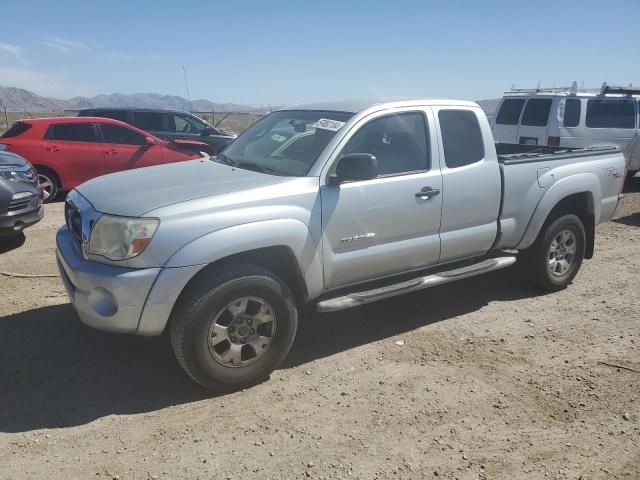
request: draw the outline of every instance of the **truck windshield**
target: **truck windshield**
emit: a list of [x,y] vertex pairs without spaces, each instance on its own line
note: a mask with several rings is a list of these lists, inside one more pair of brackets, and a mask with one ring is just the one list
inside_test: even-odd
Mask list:
[[280,176],[305,176],[329,142],[352,115],[352,113],[328,111],[298,111],[293,110],[275,112],[256,122],[218,155],[218,161],[237,167]]

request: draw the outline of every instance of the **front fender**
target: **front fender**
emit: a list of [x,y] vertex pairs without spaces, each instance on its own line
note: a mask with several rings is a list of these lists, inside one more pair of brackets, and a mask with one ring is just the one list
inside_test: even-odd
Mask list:
[[306,283],[306,289],[311,299],[317,296],[322,290],[323,284],[320,251],[312,237],[307,226],[299,220],[291,219],[274,219],[243,224],[215,231],[198,238],[178,250],[165,264],[165,268],[172,268],[196,265],[204,266],[232,255],[267,247],[285,246],[291,249],[297,261]]
[[521,240],[515,249],[521,250],[525,249],[532,245],[536,239],[546,220],[553,209],[560,201],[569,196],[574,194],[587,193],[589,213],[594,215],[596,225],[600,217],[601,204],[599,200],[602,196],[600,183],[596,174],[586,173],[569,176],[559,180],[550,187],[543,195],[536,208]]

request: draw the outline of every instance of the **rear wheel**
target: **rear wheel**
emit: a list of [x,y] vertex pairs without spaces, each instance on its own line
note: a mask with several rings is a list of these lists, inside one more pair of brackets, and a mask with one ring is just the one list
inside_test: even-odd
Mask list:
[[263,381],[284,360],[293,343],[297,327],[298,314],[291,292],[284,282],[270,272],[257,266],[236,264],[223,266],[220,271],[196,282],[180,301],[172,317],[171,334],[173,350],[181,366],[195,381],[208,388],[218,391],[236,390]]
[[580,218],[573,214],[564,214],[548,220],[545,224],[534,244],[528,249],[522,252],[520,260],[524,264],[525,270],[530,280],[537,286],[547,291],[556,291],[564,288],[570,284],[580,269],[584,257],[586,244],[586,235],[584,226]]
[[42,187],[44,195],[44,204],[53,201],[57,196],[59,192],[59,182],[58,178],[54,173],[47,169],[40,167],[36,167],[39,182]]

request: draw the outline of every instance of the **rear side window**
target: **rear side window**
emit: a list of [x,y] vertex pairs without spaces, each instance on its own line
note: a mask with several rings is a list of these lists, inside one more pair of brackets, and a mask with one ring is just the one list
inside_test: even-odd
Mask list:
[[169,131],[169,115],[165,113],[155,112],[133,112],[133,122],[135,126],[143,130],[150,131]]
[[455,168],[471,164],[479,161],[484,158],[484,141],[477,117],[474,112],[467,110],[440,110],[438,114],[441,130],[446,165],[450,168]]
[[525,108],[522,119],[521,125],[530,126],[547,126],[552,104],[552,99],[543,99],[535,98],[533,99],[529,99]]
[[130,145],[146,145],[145,137],[133,130],[117,125],[100,123],[100,125],[105,142],[108,143]]
[[564,127],[577,127],[579,124],[581,112],[581,101],[578,99],[566,99],[565,104],[563,124]]
[[22,134],[28,130],[32,127],[31,125],[23,122],[15,122],[2,136],[2,138],[11,138],[16,137]]
[[69,123],[67,124],[56,124],[50,125],[45,136],[46,139],[63,141],[84,142],[97,142],[97,139],[93,124],[89,123]]
[[121,110],[97,110],[90,115],[91,116],[106,118],[110,118],[116,120],[122,121],[129,124],[128,114],[127,116],[127,111]]
[[525,99],[507,99],[503,101],[503,102],[496,118],[496,124],[511,125],[517,125],[520,117],[521,112],[525,102]]
[[590,128],[610,128],[631,129],[635,128],[635,102],[631,100],[596,99],[587,101],[586,126]]

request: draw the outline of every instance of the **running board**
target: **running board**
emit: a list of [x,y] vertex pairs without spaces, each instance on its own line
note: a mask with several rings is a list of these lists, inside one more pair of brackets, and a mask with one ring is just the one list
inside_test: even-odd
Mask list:
[[472,265],[436,273],[387,286],[359,292],[355,292],[321,301],[317,305],[317,310],[321,312],[330,312],[342,310],[366,304],[395,296],[444,284],[457,280],[508,267],[515,263],[516,256],[504,256],[487,259]]

